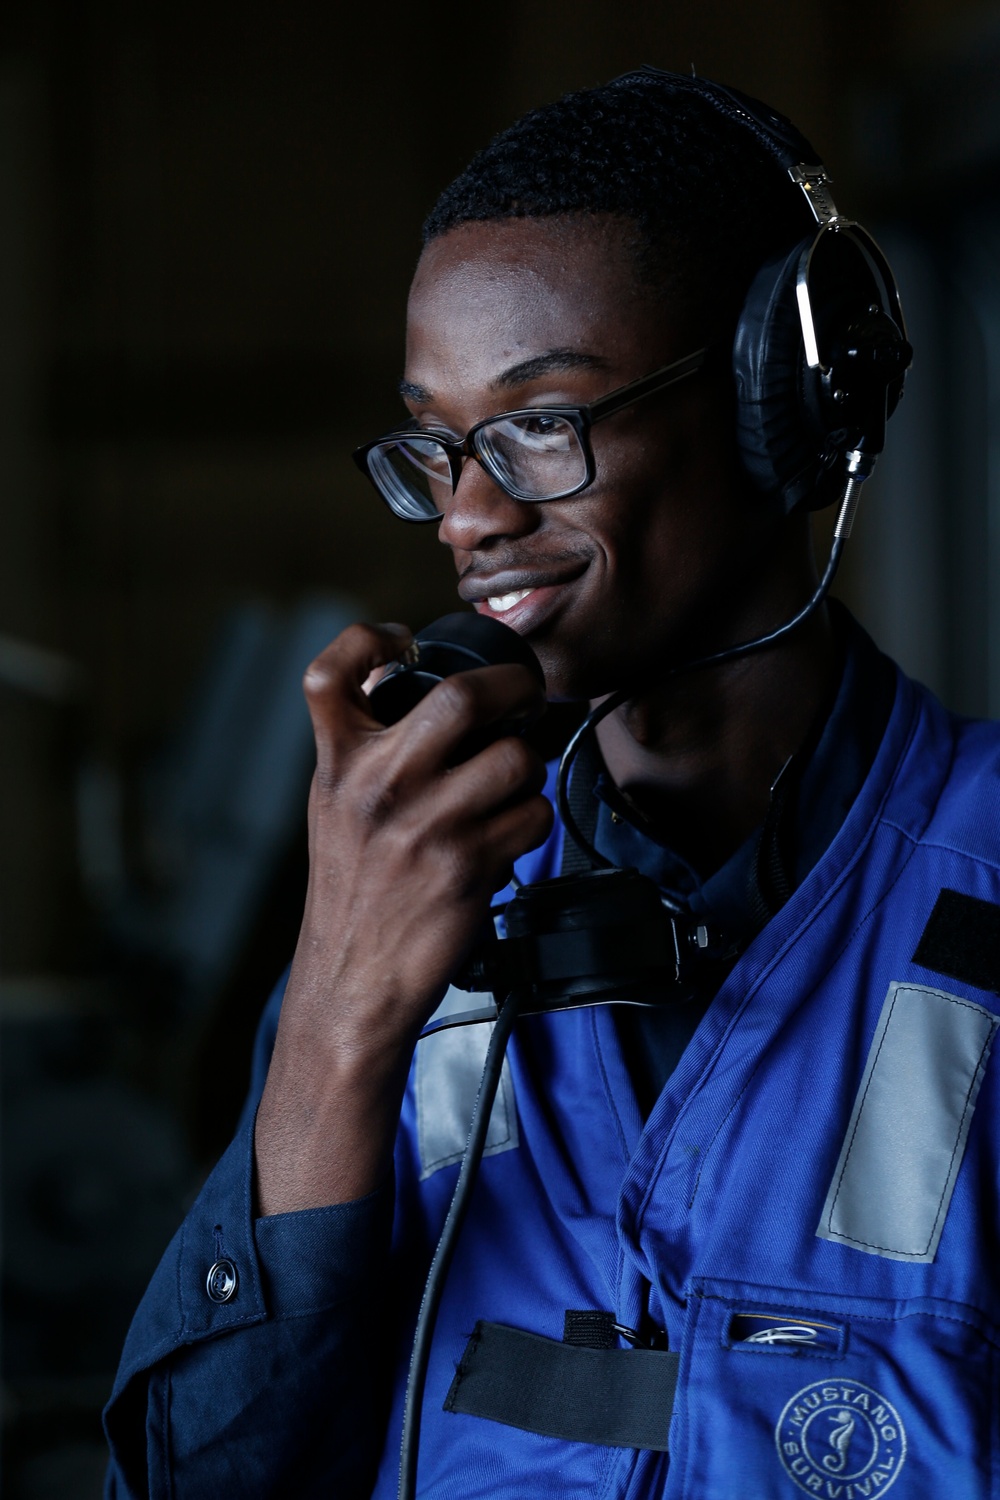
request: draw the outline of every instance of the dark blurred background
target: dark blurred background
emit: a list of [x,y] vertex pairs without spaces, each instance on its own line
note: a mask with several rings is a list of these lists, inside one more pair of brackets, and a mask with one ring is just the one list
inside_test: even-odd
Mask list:
[[228,3],[224,0],[10,0],[0,19],[0,1001],[3,1207],[3,1483],[10,1500],[98,1496],[103,1462],[98,1419],[126,1326],[150,1270],[238,1112],[255,1018],[293,945],[304,874],[302,819],[311,748],[298,682],[309,658],[349,617],[400,618],[417,626],[452,606],[450,566],[432,531],[394,522],[350,465],[350,448],[396,419],[404,302],[424,212],[472,152],[524,108],[645,61],[717,77],[765,98],[796,120],[834,170],[837,201],[877,231],[897,265],[919,354],[881,471],[869,487],[840,591],[884,644],[958,709],[994,713],[1000,705],[1000,279],[1000,8],[935,0],[705,0],[686,6],[587,0],[562,8],[511,0],[503,7]]

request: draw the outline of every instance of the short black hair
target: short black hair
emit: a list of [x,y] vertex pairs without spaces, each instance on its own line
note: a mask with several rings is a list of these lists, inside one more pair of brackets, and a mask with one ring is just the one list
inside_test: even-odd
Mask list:
[[634,222],[639,233],[632,241],[641,281],[659,295],[675,296],[722,327],[734,323],[758,267],[803,238],[815,225],[802,195],[752,131],[696,92],[656,72],[633,72],[602,86],[576,91],[528,113],[494,138],[442,194],[424,224],[424,244],[465,222],[523,217],[613,215]]

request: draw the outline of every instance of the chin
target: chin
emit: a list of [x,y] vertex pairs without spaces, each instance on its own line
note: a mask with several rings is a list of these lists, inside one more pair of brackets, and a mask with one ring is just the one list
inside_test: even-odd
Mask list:
[[570,657],[550,651],[539,645],[535,649],[543,669],[548,701],[552,703],[588,702],[616,691],[626,683],[625,673],[620,669],[616,670],[608,663],[586,658],[582,653]]

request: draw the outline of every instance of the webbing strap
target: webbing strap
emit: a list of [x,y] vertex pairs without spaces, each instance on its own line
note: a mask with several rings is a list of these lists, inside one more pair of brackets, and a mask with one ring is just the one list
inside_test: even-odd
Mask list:
[[661,1350],[579,1347],[499,1324],[480,1321],[476,1325],[443,1406],[448,1411],[481,1417],[538,1434],[571,1441],[667,1452],[669,1427],[678,1376],[679,1354]]
[[[587,841],[593,844],[597,826],[598,804],[593,787],[604,764],[592,732],[582,742],[577,753],[568,791],[570,810],[577,827]],[[591,860],[566,833],[564,840],[560,871],[561,875],[580,874],[592,869]]]

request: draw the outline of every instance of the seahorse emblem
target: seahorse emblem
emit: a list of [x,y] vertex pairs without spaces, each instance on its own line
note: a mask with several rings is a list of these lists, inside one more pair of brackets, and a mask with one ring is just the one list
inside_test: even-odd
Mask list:
[[829,1441],[834,1453],[825,1455],[821,1460],[823,1467],[833,1474],[841,1473],[846,1466],[849,1444],[856,1425],[855,1417],[849,1410],[843,1409],[831,1415],[831,1420],[836,1424],[830,1434]]
[[907,1436],[899,1411],[879,1391],[847,1376],[828,1374],[797,1391],[788,1399],[774,1430],[777,1453],[786,1476],[802,1491],[812,1496],[840,1495],[842,1500],[860,1500],[861,1495],[884,1497],[906,1464]]

